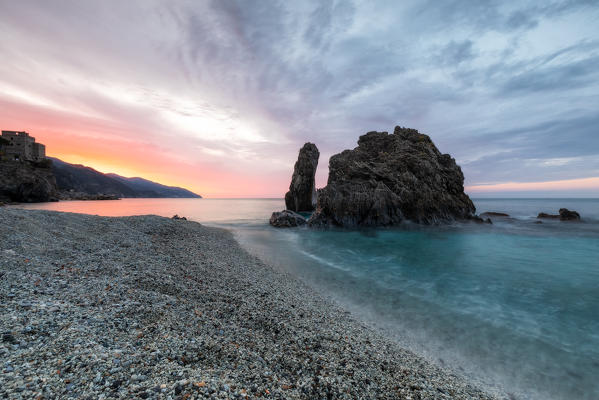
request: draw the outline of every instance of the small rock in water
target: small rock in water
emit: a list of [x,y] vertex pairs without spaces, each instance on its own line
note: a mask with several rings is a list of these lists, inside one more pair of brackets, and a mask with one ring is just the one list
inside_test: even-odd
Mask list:
[[580,220],[580,216],[578,212],[569,210],[565,208],[562,208],[559,210],[560,220],[565,221],[569,221]]
[[289,210],[284,210],[280,212],[273,212],[269,222],[271,226],[278,227],[295,227],[300,226],[306,224],[306,219],[299,214]]
[[480,217],[510,217],[510,215],[506,213],[498,212],[485,212],[480,214]]
[[559,219],[560,217],[559,215],[543,213],[539,213],[537,217],[539,219]]
[[562,221],[580,221],[580,216],[578,212],[569,210],[565,208],[562,208],[559,210],[559,214],[555,214],[539,213],[537,217],[539,219],[559,219]]
[[492,222],[490,218],[488,218],[484,219],[479,216],[475,215],[471,216],[468,219],[476,223],[483,223],[492,224]]

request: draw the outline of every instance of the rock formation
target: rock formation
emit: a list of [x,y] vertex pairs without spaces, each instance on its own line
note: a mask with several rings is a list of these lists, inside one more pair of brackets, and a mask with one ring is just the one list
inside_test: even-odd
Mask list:
[[559,214],[553,214],[539,213],[537,217],[539,219],[559,219],[562,221],[580,221],[580,216],[578,212],[569,210],[565,208],[559,209]]
[[53,163],[49,160],[45,160],[40,162],[20,161],[14,161],[0,161],[0,201],[9,202],[40,202],[57,201],[59,196],[55,178],[51,168]]
[[302,216],[292,211],[288,210],[284,210],[280,212],[273,212],[269,222],[272,226],[281,228],[282,227],[294,227],[306,224],[306,221]]
[[285,196],[286,209],[297,212],[302,211],[313,211],[316,200],[315,181],[315,175],[318,163],[319,156],[319,152],[316,146],[311,143],[305,143],[300,150],[297,162],[295,164],[291,182],[289,189]]
[[429,137],[413,129],[397,127],[392,135],[385,132],[370,132],[360,137],[357,148],[332,156],[329,162],[329,176],[327,186],[318,191],[316,210],[308,222],[312,226],[337,226],[348,227],[393,225],[405,220],[428,224],[444,222],[460,219],[471,219],[476,209],[470,199],[464,192],[463,183],[464,179],[461,169],[450,155],[440,153]]

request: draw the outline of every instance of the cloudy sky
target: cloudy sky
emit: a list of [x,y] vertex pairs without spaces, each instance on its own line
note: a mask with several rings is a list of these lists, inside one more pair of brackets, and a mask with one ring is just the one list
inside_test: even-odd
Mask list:
[[240,1],[0,0],[0,129],[26,130],[47,145],[49,154],[70,162],[86,164],[102,171],[139,176],[188,187],[208,197],[281,197],[287,189],[298,149],[307,141],[315,142],[321,151],[318,186],[326,183],[328,157],[354,145],[359,135],[372,130],[392,131],[395,125],[410,126],[430,135],[442,152],[450,153],[463,168],[469,193],[477,195],[525,193],[599,196],[599,1],[332,1]]

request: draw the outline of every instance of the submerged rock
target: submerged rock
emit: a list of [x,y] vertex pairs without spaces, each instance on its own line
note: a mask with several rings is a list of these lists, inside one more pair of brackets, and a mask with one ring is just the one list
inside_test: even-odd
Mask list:
[[405,220],[428,224],[471,218],[475,212],[475,207],[470,199],[464,192],[463,183],[464,179],[461,169],[450,155],[440,153],[429,137],[413,129],[402,128],[398,126],[392,135],[385,132],[370,132],[360,137],[357,148],[332,156],[329,162],[329,176],[327,186],[318,191],[316,211],[309,220],[310,226],[341,226],[345,227],[393,225]]
[[286,209],[297,212],[302,211],[313,211],[316,202],[315,179],[315,175],[318,163],[319,156],[319,152],[315,144],[309,143],[305,143],[300,150],[297,161],[295,164],[291,183],[288,191],[285,196]]
[[559,211],[559,214],[555,214],[539,213],[537,217],[539,219],[559,219],[562,221],[580,221],[580,216],[578,212],[569,210],[565,208],[561,208]]
[[475,215],[468,217],[467,219],[476,223],[483,223],[492,224],[492,220],[491,219],[487,217],[486,219],[481,216]]
[[555,214],[539,213],[537,217],[539,219],[559,219],[560,217],[560,216]]
[[302,216],[290,210],[284,210],[280,212],[273,212],[269,222],[272,226],[277,227],[293,227],[300,226],[306,224],[306,219]]
[[506,213],[498,212],[485,212],[480,214],[480,217],[510,217],[510,215]]

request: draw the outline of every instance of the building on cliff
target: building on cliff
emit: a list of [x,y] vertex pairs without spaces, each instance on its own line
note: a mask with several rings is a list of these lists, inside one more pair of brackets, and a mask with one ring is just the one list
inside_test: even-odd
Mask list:
[[1,136],[5,144],[1,145],[2,149],[0,157],[10,160],[31,161],[41,161],[46,159],[45,150],[45,145],[35,142],[35,138],[31,136],[26,132],[8,131],[3,130]]

